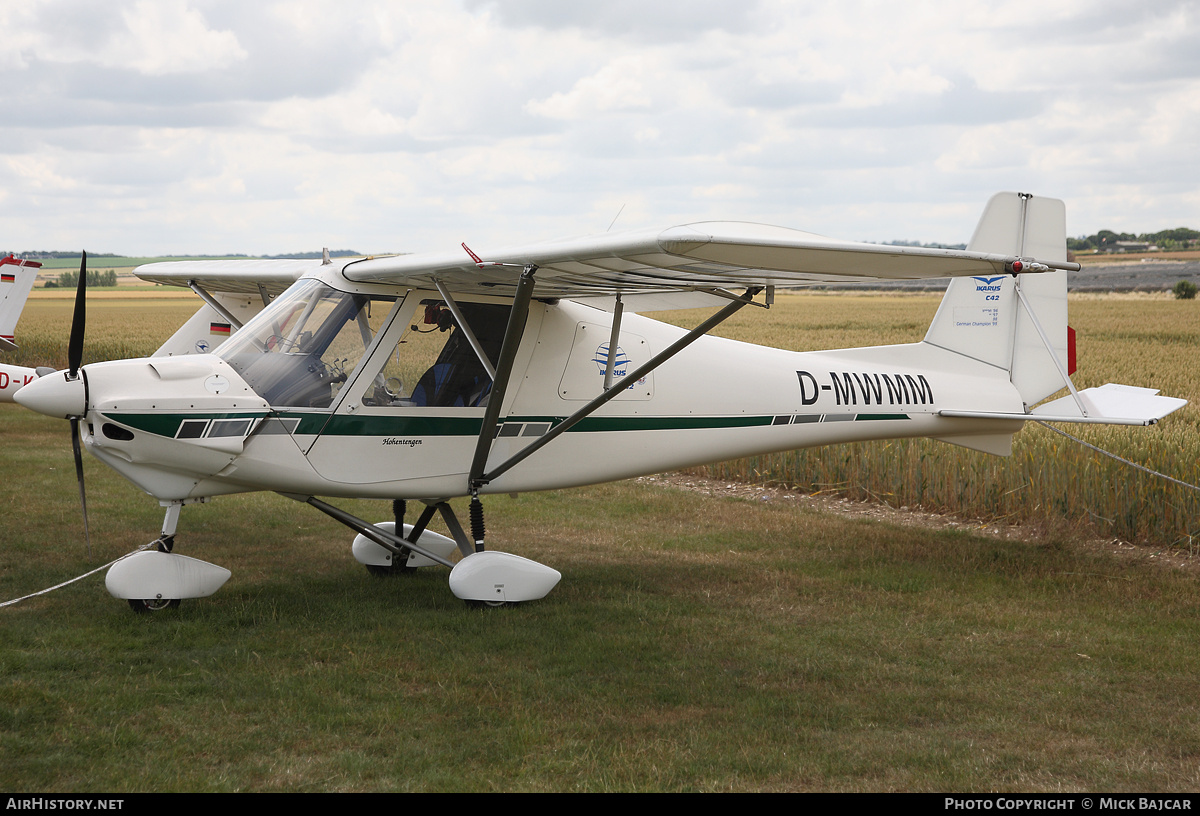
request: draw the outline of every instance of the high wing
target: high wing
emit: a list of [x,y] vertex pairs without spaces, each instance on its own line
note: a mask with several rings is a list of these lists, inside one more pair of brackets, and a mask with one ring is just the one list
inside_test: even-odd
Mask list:
[[272,297],[281,294],[305,274],[321,268],[322,260],[318,259],[225,260],[158,262],[137,267],[133,273],[147,282],[191,288],[204,302],[200,309],[154,353],[155,357],[210,352],[266,306]]
[[[523,266],[538,266],[534,296],[572,298],[638,296],[649,309],[703,305],[706,292],[732,287],[799,286],[821,283],[902,280],[1012,274],[1014,261],[1022,260],[1024,272],[1080,268],[1060,258],[1021,258],[1017,255],[849,242],[782,227],[736,222],[701,222],[656,230],[643,230],[557,240],[476,253],[465,247],[448,252],[373,257],[339,262],[348,281],[433,289],[439,282],[454,291],[512,295]],[[263,288],[275,295],[307,272],[320,268],[321,260],[241,261],[190,261],[149,264],[135,271],[144,280],[167,284],[194,285],[213,291],[252,294]]]
[[538,266],[535,296],[579,298],[591,296],[709,290],[719,288],[755,286],[799,286],[818,283],[1001,275],[1013,272],[1013,261],[1023,260],[1025,271],[1080,268],[1062,259],[1020,259],[1016,256],[978,252],[857,243],[837,240],[786,228],[739,222],[701,222],[658,230],[636,231],[553,241],[490,251],[403,255],[364,259],[346,264],[343,275],[351,281],[425,288],[436,280],[457,291],[485,289],[497,293],[512,292],[523,266],[531,264]]
[[305,273],[320,267],[321,260],[287,260],[229,260],[160,262],[139,266],[133,271],[136,276],[148,282],[166,285],[185,286],[194,284],[206,290],[235,294],[260,295],[265,288],[268,295],[277,295],[289,287]]

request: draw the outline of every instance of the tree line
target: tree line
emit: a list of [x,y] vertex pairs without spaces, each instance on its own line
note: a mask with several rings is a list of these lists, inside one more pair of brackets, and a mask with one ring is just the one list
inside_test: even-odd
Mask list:
[[[115,270],[111,269],[105,271],[89,270],[87,274],[87,287],[117,287],[117,276]],[[65,271],[58,276],[57,280],[50,279],[44,284],[44,288],[77,288],[80,274],[76,271]]]
[[1117,242],[1139,242],[1156,246],[1162,250],[1179,250],[1195,248],[1200,245],[1200,231],[1183,227],[1151,233],[1134,234],[1130,233],[1119,233],[1109,230],[1101,230],[1092,236],[1074,238],[1067,237],[1067,248],[1072,251],[1103,251],[1116,246]]

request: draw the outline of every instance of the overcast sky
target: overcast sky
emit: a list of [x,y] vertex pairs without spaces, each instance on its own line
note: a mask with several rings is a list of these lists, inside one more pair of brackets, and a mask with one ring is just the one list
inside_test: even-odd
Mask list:
[[312,0],[0,0],[0,90],[4,120],[0,130],[0,247],[146,254],[302,251],[326,246],[372,252],[482,247],[605,231],[620,210],[614,230],[710,219],[761,221],[854,240],[966,242],[988,196],[1003,189],[1065,198],[1070,235],[1090,234],[1102,228],[1139,233],[1200,222],[1200,1],[1013,0],[1009,2],[775,2],[771,0],[472,0],[367,2]]

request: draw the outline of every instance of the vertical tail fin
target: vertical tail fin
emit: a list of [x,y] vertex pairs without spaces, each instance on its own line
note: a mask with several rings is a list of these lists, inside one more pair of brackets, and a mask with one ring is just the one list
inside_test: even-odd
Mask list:
[[[1065,270],[1015,276],[975,277],[952,279],[924,341],[1006,370],[1028,408],[1067,385],[1059,369],[1068,370],[1067,281]],[[1065,205],[1059,200],[1006,192],[991,197],[967,249],[1058,262],[1066,260]],[[1062,366],[1055,363],[1036,326],[1041,326]],[[1036,324],[1030,315],[1030,308],[1036,316]]]
[[17,259],[11,254],[0,259],[0,350],[15,350],[17,347],[14,341],[15,328],[39,270],[41,266],[40,262]]

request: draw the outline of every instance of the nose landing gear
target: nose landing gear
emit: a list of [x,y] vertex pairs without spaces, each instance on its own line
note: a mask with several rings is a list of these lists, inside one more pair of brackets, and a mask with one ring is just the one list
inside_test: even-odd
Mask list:
[[150,613],[179,607],[181,599],[206,597],[216,592],[231,576],[229,570],[207,562],[173,553],[174,536],[183,502],[166,503],[166,514],[161,536],[154,543],[158,546],[153,550],[143,550],[120,560],[109,569],[105,579],[106,589],[115,597],[127,600],[131,609],[138,613]]

